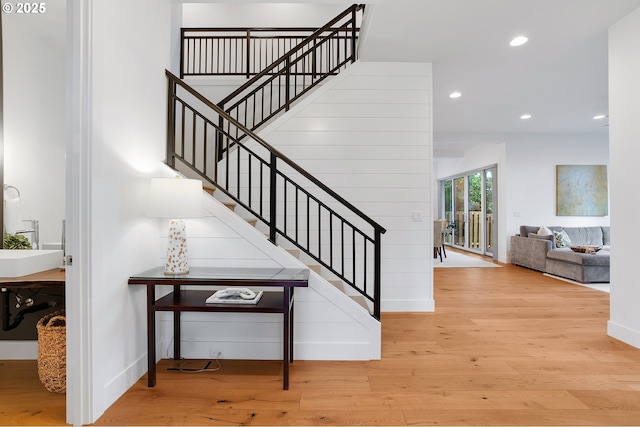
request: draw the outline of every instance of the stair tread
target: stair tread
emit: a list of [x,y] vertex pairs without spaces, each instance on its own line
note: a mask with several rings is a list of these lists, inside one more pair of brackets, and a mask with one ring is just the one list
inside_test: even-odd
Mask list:
[[321,269],[322,269],[321,265],[311,264],[313,265],[307,265],[309,269],[310,269],[319,274],[321,273]]
[[329,283],[339,290],[344,293],[344,289],[343,282],[338,280],[328,280]]
[[371,310],[369,306],[367,301],[368,301],[364,296],[360,295],[355,295],[357,296],[350,296],[351,299],[364,308],[371,314]]

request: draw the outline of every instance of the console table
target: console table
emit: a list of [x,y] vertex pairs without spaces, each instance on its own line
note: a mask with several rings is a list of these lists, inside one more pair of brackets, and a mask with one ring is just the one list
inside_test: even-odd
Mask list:
[[[156,312],[161,311],[173,312],[174,328],[174,359],[180,359],[180,312],[279,313],[283,315],[283,389],[287,390],[289,386],[289,365],[293,358],[293,325],[294,287],[308,287],[309,270],[305,268],[202,267],[192,267],[188,273],[179,275],[165,274],[163,266],[129,277],[128,285],[145,285],[147,289],[147,335],[148,357],[148,387],[154,387],[156,382]],[[282,291],[265,291],[257,304],[207,304],[206,299],[215,291],[205,290],[182,289],[181,286],[198,287],[198,286],[249,287],[253,286],[282,288]],[[173,292],[156,300],[155,287],[163,285],[173,286]]]

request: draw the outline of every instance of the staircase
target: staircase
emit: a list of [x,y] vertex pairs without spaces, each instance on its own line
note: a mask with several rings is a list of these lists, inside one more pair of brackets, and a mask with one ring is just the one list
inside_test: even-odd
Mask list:
[[[186,167],[206,182],[208,191],[236,212],[249,219],[254,226],[264,228],[265,236],[273,243],[284,247],[369,311],[373,317],[380,320],[380,280],[381,238],[384,228],[254,133],[265,123],[288,109],[291,104],[329,77],[356,60],[356,37],[355,14],[359,7],[354,5],[308,37],[272,64],[268,66],[219,103],[214,104],[183,81],[168,71],[168,134],[166,158],[169,166],[181,170]],[[327,58],[318,65],[318,55]]]

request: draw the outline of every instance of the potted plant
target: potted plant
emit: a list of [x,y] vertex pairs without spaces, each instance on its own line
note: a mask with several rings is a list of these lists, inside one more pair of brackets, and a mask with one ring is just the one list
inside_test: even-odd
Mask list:
[[32,249],[31,243],[29,241],[25,236],[21,235],[11,235],[4,232],[3,245],[3,249]]

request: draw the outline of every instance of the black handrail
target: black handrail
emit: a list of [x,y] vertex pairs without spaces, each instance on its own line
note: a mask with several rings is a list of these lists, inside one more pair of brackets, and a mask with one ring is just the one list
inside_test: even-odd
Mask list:
[[[242,124],[170,72],[166,71],[168,79],[168,123],[167,164],[175,168],[178,160],[226,194],[269,226],[269,239],[275,244],[277,235],[283,236],[373,303],[373,316],[380,320],[381,235],[387,231],[379,224]],[[306,187],[315,187],[316,196],[292,179],[286,169],[310,183]],[[237,138],[234,134],[243,134],[256,143],[252,148]],[[344,248],[350,246],[353,252],[347,254]],[[317,234],[311,235],[311,230],[316,227]],[[218,157],[221,152],[228,153],[222,158]],[[352,265],[347,265],[348,259],[352,259]],[[200,104],[198,109],[190,104]],[[365,225],[371,229],[363,231]],[[311,223],[313,217],[318,223]],[[301,217],[306,223],[300,224]],[[332,208],[328,204],[340,206]],[[373,265],[367,263],[371,258]],[[335,239],[340,239],[339,246]]]

